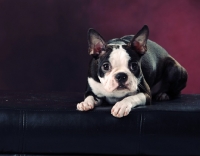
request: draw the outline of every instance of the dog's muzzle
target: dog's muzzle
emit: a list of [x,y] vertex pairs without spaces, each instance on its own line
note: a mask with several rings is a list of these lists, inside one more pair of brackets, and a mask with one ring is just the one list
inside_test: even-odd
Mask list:
[[119,84],[118,89],[122,89],[126,88],[125,84],[128,78],[128,75],[125,73],[121,72],[121,73],[116,74],[115,79],[118,83]]

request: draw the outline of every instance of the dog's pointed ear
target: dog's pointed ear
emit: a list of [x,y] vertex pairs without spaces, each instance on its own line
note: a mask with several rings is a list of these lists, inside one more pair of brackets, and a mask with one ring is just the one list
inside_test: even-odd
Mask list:
[[97,58],[103,54],[104,52],[105,54],[105,45],[106,45],[104,40],[100,34],[96,31],[94,29],[90,28],[88,31],[88,37],[89,51],[88,51],[90,55],[91,55],[96,58]]
[[141,55],[145,54],[147,50],[147,41],[149,34],[149,29],[147,25],[144,25],[142,29],[134,36],[130,44],[131,44],[131,46],[135,51]]

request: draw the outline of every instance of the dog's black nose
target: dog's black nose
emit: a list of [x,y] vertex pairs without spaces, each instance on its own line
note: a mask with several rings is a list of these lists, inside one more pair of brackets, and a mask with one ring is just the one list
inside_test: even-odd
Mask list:
[[115,77],[115,78],[117,81],[117,82],[121,83],[125,83],[126,82],[128,77],[127,74],[120,72],[122,73],[118,73]]

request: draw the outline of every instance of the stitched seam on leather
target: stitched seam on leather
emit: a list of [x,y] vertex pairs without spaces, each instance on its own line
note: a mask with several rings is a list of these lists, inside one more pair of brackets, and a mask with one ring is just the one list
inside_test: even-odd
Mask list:
[[137,153],[141,154],[141,144],[142,130],[143,117],[142,112],[140,116],[139,129],[139,152]]
[[18,151],[22,152],[21,151],[22,147],[22,137],[21,132],[22,128],[22,124],[23,120],[22,122],[23,118],[22,115],[22,111],[20,111],[19,118],[19,130],[18,128],[19,133],[18,131],[19,138]]
[[26,114],[24,110],[22,112],[22,148],[21,152],[23,153],[24,152],[24,148],[25,142],[24,144],[25,138],[25,133],[26,119]]

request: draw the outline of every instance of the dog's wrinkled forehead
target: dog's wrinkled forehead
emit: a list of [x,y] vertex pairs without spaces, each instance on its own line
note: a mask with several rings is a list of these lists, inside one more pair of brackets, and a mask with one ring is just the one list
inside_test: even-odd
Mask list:
[[120,39],[116,38],[116,39],[109,40],[107,43],[107,45],[126,45],[127,44],[125,40]]
[[129,59],[130,61],[130,57],[129,55],[123,47],[123,45],[127,45],[123,42],[117,41],[118,42],[113,42],[107,45],[112,47],[112,50],[109,57],[109,62],[111,63],[112,67],[127,67],[128,65]]

